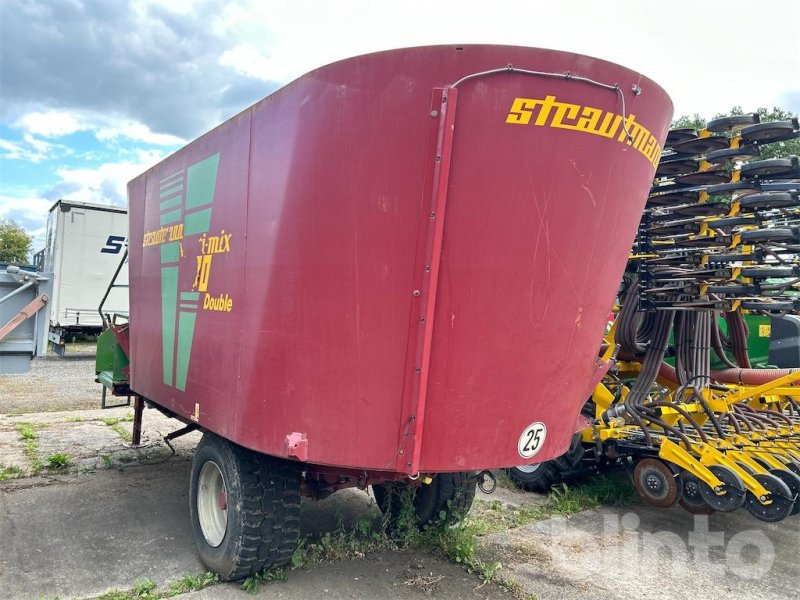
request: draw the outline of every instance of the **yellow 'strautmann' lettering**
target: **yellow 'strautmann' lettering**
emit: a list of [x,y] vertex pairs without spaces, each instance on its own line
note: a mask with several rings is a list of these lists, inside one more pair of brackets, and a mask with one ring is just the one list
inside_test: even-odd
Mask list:
[[635,115],[629,113],[623,122],[623,116],[602,109],[557,101],[555,96],[549,95],[542,99],[515,98],[506,119],[506,124],[529,125],[535,113],[534,125],[579,131],[612,139],[616,137],[617,141],[631,146],[647,158],[654,167],[658,164],[662,150],[655,137],[648,129],[636,121]]

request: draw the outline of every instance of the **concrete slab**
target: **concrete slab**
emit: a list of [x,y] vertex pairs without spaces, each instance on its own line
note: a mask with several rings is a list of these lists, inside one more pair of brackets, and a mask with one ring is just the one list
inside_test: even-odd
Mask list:
[[[92,474],[48,481],[49,485],[39,485],[40,479],[25,479],[0,485],[0,538],[3,542],[0,558],[0,598],[79,597],[100,594],[112,589],[129,589],[138,578],[150,578],[161,587],[186,575],[205,571],[196,554],[189,523],[187,494],[190,462],[171,460],[163,464],[101,470]],[[290,573],[288,583],[265,586],[261,593],[267,597],[304,599],[324,595],[334,598],[373,598],[393,596],[404,599],[435,597],[448,598],[469,595],[481,582],[458,566],[427,555],[409,551],[400,553],[382,552],[357,560],[329,563]],[[370,495],[357,490],[344,490],[320,502],[304,502],[302,520],[304,537],[335,531],[340,525],[352,529],[360,519],[380,520],[380,514]],[[237,598],[251,597],[240,590],[239,584],[222,585],[188,596],[194,598]],[[471,597],[496,599],[509,597],[496,587],[486,585]]]
[[739,596],[790,600],[800,597],[796,583],[800,574],[800,520],[794,517],[773,525],[757,521],[744,511],[706,516],[692,516],[678,507],[667,510],[638,505],[634,508],[590,511],[568,518],[556,518],[482,538],[482,551],[503,560],[508,574],[513,575],[526,590],[541,599],[586,599],[625,600],[631,598],[659,600],[664,598],[667,586],[669,599],[717,599],[730,596]]

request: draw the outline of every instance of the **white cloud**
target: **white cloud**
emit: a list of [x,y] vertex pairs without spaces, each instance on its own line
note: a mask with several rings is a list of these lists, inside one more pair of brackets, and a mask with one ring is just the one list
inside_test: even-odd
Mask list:
[[117,115],[75,110],[46,110],[29,112],[17,118],[12,126],[24,132],[50,138],[58,138],[82,131],[90,131],[100,142],[123,140],[161,146],[171,146],[183,144],[185,140],[173,135],[154,132],[142,123]]
[[16,142],[0,138],[0,158],[12,160],[20,160],[34,163],[38,163],[46,159],[52,158],[58,152],[65,154],[71,154],[71,150],[64,146],[53,144],[37,138],[30,134],[25,134],[21,141]]
[[16,126],[28,132],[46,137],[59,137],[71,134],[87,128],[74,114],[67,111],[59,110],[49,110],[47,111],[27,113],[17,120]]

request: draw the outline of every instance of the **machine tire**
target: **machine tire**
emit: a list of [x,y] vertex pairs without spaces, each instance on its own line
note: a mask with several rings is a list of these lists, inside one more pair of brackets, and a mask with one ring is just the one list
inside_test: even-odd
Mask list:
[[[268,567],[286,564],[290,559],[300,539],[300,514],[299,473],[291,462],[262,455],[238,446],[211,433],[206,433],[198,444],[193,460],[190,481],[190,511],[193,536],[202,562],[224,581],[241,579]],[[210,507],[208,498],[214,498],[207,482],[218,483],[221,474],[222,484],[216,509]],[[219,527],[223,528],[221,539],[216,545],[212,545],[219,537]],[[205,534],[201,520],[200,511],[206,524]]]
[[[526,467],[514,467],[507,469],[507,473],[517,487],[526,491],[546,494],[549,493],[552,486],[561,480],[560,471],[557,466],[551,460],[537,465],[530,465]],[[536,467],[533,471],[527,470],[528,467]]]
[[[475,472],[454,472],[434,475],[431,484],[423,484],[415,488],[413,502],[417,527],[421,529],[430,524],[439,521],[450,525],[463,519],[471,507],[476,493],[477,480]],[[396,528],[402,511],[404,494],[411,488],[410,484],[403,482],[389,482],[381,484],[373,484],[372,488],[377,504],[384,515],[388,516],[390,528]]]

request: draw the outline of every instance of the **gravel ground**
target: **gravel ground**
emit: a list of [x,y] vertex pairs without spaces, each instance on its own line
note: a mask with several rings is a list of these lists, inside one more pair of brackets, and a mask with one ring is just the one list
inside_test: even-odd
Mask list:
[[94,344],[69,344],[67,350],[67,356],[62,357],[52,354],[32,361],[29,373],[13,375],[0,375],[0,414],[14,414],[94,408],[99,408],[101,400],[101,385],[95,382],[95,374],[94,365],[96,348]]

